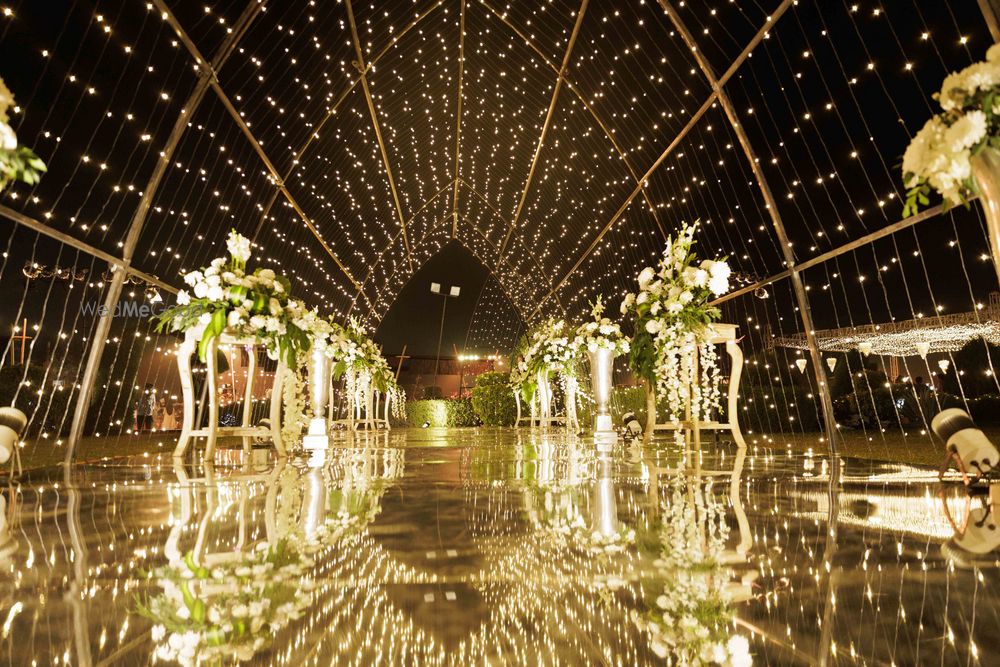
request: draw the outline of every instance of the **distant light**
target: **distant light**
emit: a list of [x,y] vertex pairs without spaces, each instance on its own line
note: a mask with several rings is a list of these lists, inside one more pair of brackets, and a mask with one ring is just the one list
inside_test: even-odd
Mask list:
[[422,423],[422,428],[426,429],[429,428],[430,424],[429,420]]
[[432,282],[431,285],[430,290],[432,293],[439,294],[441,293],[441,284],[436,282]]
[[460,294],[460,289],[462,289],[458,286],[452,286],[450,289],[450,296],[454,297],[458,297]]

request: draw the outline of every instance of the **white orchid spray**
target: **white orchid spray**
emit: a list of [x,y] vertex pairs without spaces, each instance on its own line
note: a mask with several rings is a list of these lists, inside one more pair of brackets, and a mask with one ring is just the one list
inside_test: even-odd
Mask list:
[[297,368],[299,356],[310,349],[312,328],[320,318],[315,312],[309,311],[301,301],[291,298],[290,282],[270,269],[260,268],[248,274],[246,264],[251,256],[251,241],[232,230],[227,240],[228,257],[215,258],[208,267],[186,273],[183,278],[193,293],[183,290],[177,294],[177,304],[156,316],[159,330],[185,331],[197,327],[204,328],[198,351],[201,361],[205,360],[209,343],[227,329],[241,336],[252,337],[264,345],[272,359],[282,358],[290,368]]
[[988,48],[985,61],[975,63],[945,78],[941,91],[935,96],[943,111],[933,116],[913,138],[903,156],[902,168],[904,183],[908,189],[903,215],[907,217],[916,213],[919,207],[929,204],[928,194],[932,188],[943,197],[945,207],[964,203],[978,191],[971,169],[970,158],[988,147],[1000,148],[1000,44]]
[[632,313],[635,318],[635,333],[631,346],[629,361],[632,369],[640,377],[655,385],[659,394],[664,400],[671,420],[682,419],[688,407],[693,417],[698,418],[708,414],[718,406],[720,397],[720,376],[715,348],[708,342],[711,323],[717,321],[722,313],[709,302],[728,291],[731,270],[726,260],[699,260],[693,249],[697,223],[683,225],[676,237],[669,238],[662,258],[656,268],[646,267],[638,275],[639,292],[626,295],[621,307],[622,313]]

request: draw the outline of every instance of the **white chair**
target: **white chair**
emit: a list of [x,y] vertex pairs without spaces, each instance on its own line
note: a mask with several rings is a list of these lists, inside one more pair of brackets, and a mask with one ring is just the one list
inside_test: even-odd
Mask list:
[[[203,331],[200,327],[188,330],[177,354],[177,362],[181,380],[183,399],[183,421],[181,433],[174,453],[174,457],[183,457],[192,438],[204,437],[207,441],[203,459],[213,460],[217,437],[234,436],[242,438],[244,451],[249,452],[252,440],[256,438],[270,438],[279,456],[284,457],[286,452],[281,436],[281,407],[282,385],[287,368],[283,360],[278,361],[272,384],[269,423],[255,426],[251,426],[253,395],[253,384],[256,378],[256,348],[261,346],[253,337],[241,337],[224,332],[209,343],[207,353],[207,376],[209,409],[208,426],[195,428],[195,394],[191,358],[197,349]],[[242,424],[236,427],[219,427],[219,388],[217,354],[220,345],[250,347],[246,384],[243,399],[243,411]]]

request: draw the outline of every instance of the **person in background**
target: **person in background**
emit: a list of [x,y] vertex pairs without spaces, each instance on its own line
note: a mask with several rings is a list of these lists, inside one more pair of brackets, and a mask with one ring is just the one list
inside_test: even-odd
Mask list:
[[178,426],[175,408],[171,399],[167,397],[160,398],[160,404],[162,413],[161,430],[166,431],[176,430]]
[[152,430],[153,424],[153,415],[155,403],[155,390],[151,383],[147,383],[143,391],[137,399],[136,410],[136,428],[137,432],[147,432]]

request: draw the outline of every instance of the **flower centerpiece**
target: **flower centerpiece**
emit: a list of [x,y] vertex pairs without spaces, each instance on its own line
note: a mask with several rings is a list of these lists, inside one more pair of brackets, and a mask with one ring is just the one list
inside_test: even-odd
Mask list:
[[588,352],[593,353],[600,349],[607,349],[615,356],[628,353],[630,348],[629,342],[622,333],[619,325],[604,315],[605,308],[599,295],[591,306],[591,312],[593,319],[579,326],[577,330],[577,343]]
[[524,363],[524,377],[530,394],[537,394],[539,406],[539,418],[548,419],[551,415],[552,392],[549,380],[552,374],[558,374],[565,393],[567,414],[567,426],[573,426],[575,421],[575,405],[578,370],[577,366],[578,348],[576,339],[571,328],[562,319],[551,319],[543,322],[531,333],[528,344],[522,355]]
[[632,369],[664,398],[670,420],[682,419],[688,407],[695,418],[708,414],[719,402],[719,371],[714,346],[709,343],[710,325],[721,317],[719,309],[709,305],[712,299],[728,292],[731,269],[725,260],[699,260],[693,249],[697,223],[683,225],[676,237],[669,238],[662,258],[656,268],[646,267],[638,275],[638,293],[626,295],[621,307],[622,314],[631,313],[635,318],[635,334],[631,345],[629,361]]
[[577,330],[577,344],[579,348],[586,351],[589,357],[591,372],[591,386],[595,405],[594,418],[594,431],[599,434],[614,434],[614,429],[609,407],[613,380],[613,368],[614,358],[629,351],[630,347],[628,340],[624,337],[618,324],[605,317],[602,299],[599,295],[591,307],[592,320],[581,325]]
[[183,277],[194,293],[183,290],[177,294],[177,304],[157,315],[159,331],[185,331],[202,327],[198,350],[199,358],[204,362],[210,342],[226,331],[240,337],[253,338],[265,346],[269,357],[285,361],[289,368],[298,368],[298,355],[309,350],[311,343],[306,326],[308,311],[302,302],[290,297],[290,282],[270,269],[260,268],[249,274],[246,266],[251,254],[250,241],[233,230],[227,240],[228,257],[215,258],[208,267],[187,273]]
[[943,111],[932,116],[911,141],[903,157],[902,168],[905,184],[908,189],[903,217],[916,213],[919,206],[929,204],[928,194],[932,188],[944,198],[946,206],[963,203],[979,191],[972,172],[971,158],[987,149],[1000,147],[1000,44],[990,47],[986,54],[986,61],[975,63],[945,78],[941,91],[935,95]]
[[904,218],[915,214],[920,206],[929,204],[928,194],[932,189],[942,196],[944,208],[960,203],[966,205],[971,197],[981,195],[995,267],[1000,277],[1000,150],[1000,43],[987,49],[985,61],[975,63],[946,77],[936,98],[943,110],[930,118],[924,126],[912,139],[903,156],[902,169],[907,194],[903,212]]
[[29,147],[19,146],[16,134],[9,124],[9,110],[15,103],[13,95],[1,78],[0,81],[0,190],[12,181],[20,181],[30,185],[36,185],[40,180],[41,176],[46,170],[46,165]]
[[[360,413],[364,409],[367,419],[375,419],[373,408],[373,392],[377,390],[387,395],[395,384],[395,379],[379,347],[367,334],[362,324],[352,317],[345,328],[336,324],[331,324],[331,331],[326,346],[327,353],[333,362],[333,375],[335,379],[345,378],[349,415],[349,419],[360,419]],[[398,392],[392,395],[399,398]]]

